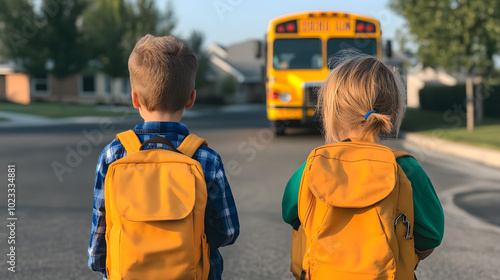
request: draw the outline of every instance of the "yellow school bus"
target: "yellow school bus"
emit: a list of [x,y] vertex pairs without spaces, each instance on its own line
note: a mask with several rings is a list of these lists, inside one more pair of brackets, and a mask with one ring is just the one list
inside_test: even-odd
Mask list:
[[382,54],[381,45],[381,33],[379,21],[370,17],[349,13],[330,11],[317,11],[290,14],[275,18],[270,21],[266,37],[266,66],[267,116],[276,135],[283,135],[287,126],[303,126],[314,122],[315,118],[314,114],[317,103],[317,92],[330,71],[328,60],[340,50],[351,49],[381,58]]

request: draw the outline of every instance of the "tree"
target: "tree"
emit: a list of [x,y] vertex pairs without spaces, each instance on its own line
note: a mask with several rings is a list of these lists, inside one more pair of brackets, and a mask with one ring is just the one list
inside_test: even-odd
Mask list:
[[124,77],[128,76],[128,58],[136,43],[143,35],[150,34],[157,36],[163,36],[170,35],[172,30],[175,26],[175,20],[171,3],[172,2],[168,2],[166,12],[162,13],[155,5],[154,0],[140,0],[132,2],[124,0],[98,0],[95,4],[84,13],[83,27],[88,45],[92,51],[92,58],[96,59],[99,63],[97,69],[113,77]]
[[31,75],[44,75],[48,70],[60,79],[78,71],[83,67],[85,60],[84,50],[77,21],[90,0],[59,1],[51,0],[42,0],[40,11],[36,11],[34,1],[22,0],[11,1],[7,0],[0,0],[0,27],[2,34],[1,39],[5,47],[2,53],[5,57],[15,60],[23,69],[27,73]]
[[[165,13],[155,5],[156,1],[152,0],[43,0],[37,8],[34,0],[0,0],[0,39],[4,46],[0,50],[2,55],[16,61],[25,73],[32,75],[46,75],[48,71],[58,78],[62,78],[81,71],[101,71],[112,77],[128,77],[128,58],[136,43],[140,38],[147,34],[162,36],[170,35],[175,26],[176,21],[171,1],[166,2]],[[197,76],[198,85],[203,85],[204,70],[207,66],[207,58],[202,50],[203,36],[200,32],[193,32],[187,41],[193,48],[199,60],[200,70]]]
[[45,42],[44,46],[47,50],[48,55],[47,60],[53,65],[49,67],[50,72],[58,78],[62,78],[78,72],[85,67],[88,59],[88,55],[82,39],[82,32],[78,22],[85,9],[91,0],[56,1],[52,0],[44,0],[42,3],[43,16],[48,23],[42,31]]
[[228,74],[222,79],[221,84],[221,90],[223,94],[230,95],[235,93],[238,87],[238,82],[236,78],[232,75]]
[[203,87],[206,83],[205,77],[208,66],[208,57],[206,53],[203,49],[204,36],[202,32],[197,31],[193,31],[187,41],[188,44],[196,55],[198,62],[198,66],[196,76],[196,81],[195,83],[197,88]]
[[[83,12],[92,0],[75,0],[71,1],[57,0],[43,0],[38,10],[35,6],[35,1],[21,0],[12,1],[8,0],[0,0],[0,29],[4,46],[2,54],[7,58],[13,60],[21,67],[23,72],[33,76],[41,76],[50,73],[59,78],[64,78],[83,69],[87,60],[86,50],[84,47],[78,22]],[[64,93],[57,91],[56,95],[61,100]]]
[[127,59],[130,52],[130,47],[131,43],[126,42],[128,23],[133,15],[132,8],[125,0],[99,0],[83,14],[83,28],[86,44],[88,46],[91,58],[99,62],[96,66],[97,70],[101,70],[112,77],[123,77],[128,75]]
[[175,27],[176,20],[175,17],[172,2],[168,1],[166,5],[166,12],[162,13],[155,5],[155,0],[138,0],[133,8],[134,14],[134,20],[130,29],[134,31],[134,44],[140,38],[147,34],[150,34],[156,36],[165,36],[170,35]]
[[42,47],[46,41],[41,34],[40,30],[44,28],[47,22],[41,13],[35,13],[33,3],[27,0],[20,0],[14,1],[4,0],[0,0],[0,39],[2,42],[1,55],[6,58],[15,60],[28,74],[37,75],[45,74],[45,65],[48,54],[48,50]]
[[399,0],[391,0],[390,6],[393,10],[407,19],[409,31],[414,36],[414,41],[419,47],[417,54],[424,64],[430,66],[441,66],[451,70],[460,70],[465,68],[467,75],[467,121],[469,130],[473,129],[473,98],[472,81],[474,76],[487,77],[493,70],[493,56],[500,51],[500,2],[496,0],[417,0],[410,1]]

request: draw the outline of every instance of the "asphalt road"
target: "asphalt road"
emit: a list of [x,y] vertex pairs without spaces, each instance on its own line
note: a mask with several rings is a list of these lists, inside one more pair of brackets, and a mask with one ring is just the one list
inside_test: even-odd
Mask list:
[[[0,129],[1,158],[0,175],[1,188],[0,219],[4,225],[0,227],[0,279],[101,279],[87,268],[87,250],[91,220],[94,172],[98,156],[103,147],[114,138],[114,133],[128,129],[140,121],[136,116],[123,121],[102,118],[111,122],[110,128],[95,124],[77,124],[46,127]],[[287,180],[312,149],[322,144],[321,134],[296,128],[288,136],[276,138],[269,132],[264,110],[233,107],[219,112],[209,111],[184,120],[191,131],[207,139],[210,146],[220,153],[224,161],[239,213],[241,228],[241,234],[235,245],[221,249],[225,262],[224,279],[293,279],[289,270],[291,228],[281,220],[281,197]],[[500,279],[500,229],[491,223],[497,223],[500,211],[500,170],[442,155],[435,151],[423,150],[402,140],[393,140],[386,143],[392,147],[403,148],[414,154],[429,174],[443,203],[446,217],[446,230],[444,242],[429,258],[420,264],[417,273],[418,279]],[[17,169],[16,234],[16,273],[7,272],[7,248],[7,164],[15,164]],[[60,180],[52,168],[55,162],[66,166]]]

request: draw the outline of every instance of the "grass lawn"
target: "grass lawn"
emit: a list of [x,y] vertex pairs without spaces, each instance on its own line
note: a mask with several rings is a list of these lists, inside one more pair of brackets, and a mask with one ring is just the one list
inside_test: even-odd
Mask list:
[[417,132],[429,136],[440,138],[447,140],[489,148],[500,150],[500,119],[496,118],[485,118],[482,125],[476,126],[471,133],[466,128],[466,119],[464,115],[459,113],[449,111],[445,113],[410,109],[406,112],[401,128],[402,131]]
[[124,108],[118,108],[114,109],[110,106],[81,105],[52,103],[36,103],[25,105],[13,103],[0,102],[0,111],[37,115],[46,117],[55,118],[85,116],[122,116],[126,114],[135,114],[138,112],[132,109],[128,110]]

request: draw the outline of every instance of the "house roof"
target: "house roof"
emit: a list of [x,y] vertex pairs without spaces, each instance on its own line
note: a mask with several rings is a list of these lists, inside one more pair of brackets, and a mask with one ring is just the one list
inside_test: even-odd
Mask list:
[[260,59],[256,57],[257,53],[259,47],[263,47],[259,40],[250,40],[239,43],[226,47],[224,47],[218,44],[213,44],[208,48],[208,53],[211,64],[236,77],[239,83],[250,83],[262,81],[262,74],[264,63],[264,59],[261,55]]
[[13,63],[6,60],[2,57],[0,55],[0,75],[4,75],[9,74],[14,72],[15,65]]
[[443,84],[448,86],[452,86],[457,84],[460,80],[455,77],[451,74],[441,68],[424,67],[422,63],[419,63],[413,67],[409,69],[408,74],[408,78],[410,78],[421,81],[422,83],[439,84]]
[[385,52],[385,48],[383,47],[382,51],[383,55],[382,59],[384,63],[394,66],[398,67],[402,67],[405,63],[410,63],[411,65],[412,57],[405,53],[401,51],[392,51],[392,55],[391,57],[387,57]]

